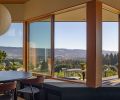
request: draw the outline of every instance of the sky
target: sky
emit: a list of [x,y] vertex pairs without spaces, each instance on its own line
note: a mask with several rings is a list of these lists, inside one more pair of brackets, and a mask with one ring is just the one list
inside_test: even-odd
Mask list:
[[103,30],[102,34],[103,32],[102,40],[103,38],[102,45],[103,43],[103,48],[102,46],[103,50],[117,51],[118,51],[118,23],[116,22],[111,22],[107,23],[109,22],[104,22],[103,25],[102,30]]
[[[86,51],[86,41],[87,37],[86,32],[86,23],[84,22],[56,22],[55,25],[55,48],[59,48],[74,49],[85,49]],[[103,31],[102,32],[102,49],[105,50],[114,51],[118,51],[118,23],[116,22],[103,22],[102,27]]]
[[86,23],[84,22],[56,22],[55,25],[55,48],[59,48],[74,49],[86,49]]
[[50,37],[51,29],[51,23],[49,22],[34,22],[30,24],[30,39],[29,37],[30,43],[30,47],[41,48],[50,48],[51,47],[50,43],[51,43],[50,39],[51,41],[51,35]]
[[[84,22],[56,22],[55,25],[55,48],[59,48],[74,49],[86,49],[86,23]],[[118,51],[118,23],[116,22],[104,22],[103,24],[103,28],[102,40],[103,47],[102,45],[103,50],[116,51]],[[12,23],[11,27],[10,28],[4,35],[0,36],[0,46],[15,47],[22,47],[23,45],[23,24],[21,23]],[[40,45],[44,47],[44,44],[46,44],[50,42],[50,34],[49,36],[50,30],[50,24],[39,25],[37,24],[33,24],[31,27],[31,33],[37,33],[33,35],[31,35],[31,41],[38,43],[38,45]],[[46,35],[38,35],[38,30],[43,30],[39,33],[46,33]],[[45,41],[44,42],[42,45],[41,42],[43,41]],[[47,29],[49,30],[47,31],[43,31]],[[46,37],[44,38],[39,38],[41,37]],[[51,44],[47,45],[50,46],[50,45]],[[47,39],[47,42],[45,42],[46,41]]]
[[21,23],[12,23],[8,31],[4,34],[0,36],[0,46],[11,47],[23,47],[23,24]]

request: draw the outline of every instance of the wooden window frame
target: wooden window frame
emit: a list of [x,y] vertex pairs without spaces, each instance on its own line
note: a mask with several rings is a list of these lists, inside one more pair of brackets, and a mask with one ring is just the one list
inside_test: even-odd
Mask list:
[[[24,21],[23,24],[24,22],[24,31],[23,40],[24,38],[23,42],[24,40],[23,44],[24,42],[23,48],[24,52],[23,57],[24,55],[23,59],[24,63],[23,63],[25,67],[25,71],[28,71],[29,70],[28,67],[29,50],[29,23],[36,21],[40,20],[38,21],[48,18],[52,17],[51,18],[51,57],[52,61],[51,65],[52,65],[51,71],[51,75],[46,75],[51,78],[55,77],[54,76],[54,22],[55,18],[54,16],[60,13],[56,13],[62,10],[65,10],[63,9],[60,10],[53,12],[50,13],[52,14],[48,14],[41,16],[35,17]],[[107,9],[108,10],[116,13],[117,11],[114,10],[116,9],[110,9],[113,8],[108,6]],[[55,78],[53,79],[57,79],[71,82],[76,82],[74,81],[68,80],[64,79],[66,80],[59,78]],[[118,73],[120,79],[120,61],[119,59],[118,67],[119,65],[119,69]],[[119,18],[119,35],[120,33],[120,13],[118,14]],[[37,73],[33,73],[33,75],[41,75],[43,74]],[[79,5],[77,5],[70,7],[64,9],[66,9],[71,8]],[[119,53],[120,51],[120,42],[119,44]],[[120,40],[120,34],[119,36],[119,42]],[[83,83],[85,82],[81,82],[81,81],[78,83]],[[91,87],[95,87],[97,86],[97,85],[95,86],[95,85]],[[98,85],[98,86],[102,85],[100,84]],[[118,57],[120,58],[120,56]],[[69,13],[69,10],[68,11]]]
[[[28,66],[29,62],[29,35],[30,37],[29,32],[29,27],[30,23],[37,21],[40,21],[48,18],[52,19],[50,20],[51,22],[51,68],[52,66],[50,75],[45,75],[48,76],[52,76],[53,74],[53,70],[54,66],[53,68],[54,64],[54,15],[49,15],[47,16],[38,17],[28,20],[27,20],[23,22],[24,24],[24,28],[23,43],[24,44],[23,47],[24,48],[23,51],[24,52],[23,55],[24,63],[23,63],[25,67],[25,71],[28,72],[29,70]],[[35,72],[35,73],[32,74],[36,75],[43,75],[43,74]]]

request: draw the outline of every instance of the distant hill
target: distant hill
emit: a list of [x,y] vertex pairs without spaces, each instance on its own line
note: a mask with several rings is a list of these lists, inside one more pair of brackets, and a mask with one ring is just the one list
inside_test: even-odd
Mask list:
[[23,58],[22,51],[23,49],[20,47],[0,47],[0,50],[5,51],[7,54],[8,58],[13,57],[11,58],[16,58],[20,59]]
[[[55,57],[58,59],[62,59],[63,58],[67,59],[71,58],[72,59],[86,59],[86,50],[78,49],[55,49]],[[117,51],[103,51],[103,53],[104,55],[109,54],[113,53],[111,54],[117,54]]]
[[86,50],[76,49],[55,49],[55,58],[60,59],[81,59],[79,58],[84,59],[86,58]]
[[[78,49],[55,49],[55,58],[58,59],[64,59],[62,58],[67,59],[81,59],[79,58],[84,59],[86,58],[86,50]],[[22,52],[23,49],[20,47],[0,47],[0,50],[5,51],[7,54],[9,59],[9,57],[17,58],[21,59],[23,57]],[[45,52],[44,49],[37,49],[37,51],[40,51],[36,54],[39,56],[43,55],[41,56],[43,56]],[[117,54],[117,51],[103,51],[104,56],[106,54],[107,54],[114,53],[112,54]]]

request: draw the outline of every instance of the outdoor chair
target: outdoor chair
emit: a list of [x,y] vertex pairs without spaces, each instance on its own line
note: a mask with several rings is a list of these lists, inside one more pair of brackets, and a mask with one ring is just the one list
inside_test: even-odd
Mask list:
[[16,82],[11,82],[7,83],[0,83],[0,100],[15,100],[16,97],[17,99],[16,95],[17,97],[16,92]]

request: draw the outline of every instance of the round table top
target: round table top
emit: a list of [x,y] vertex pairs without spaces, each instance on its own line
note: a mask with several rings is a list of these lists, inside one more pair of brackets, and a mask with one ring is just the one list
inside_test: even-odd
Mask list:
[[0,71],[0,83],[8,82],[13,81],[17,81],[26,79],[32,77],[32,74],[28,72],[18,71]]

